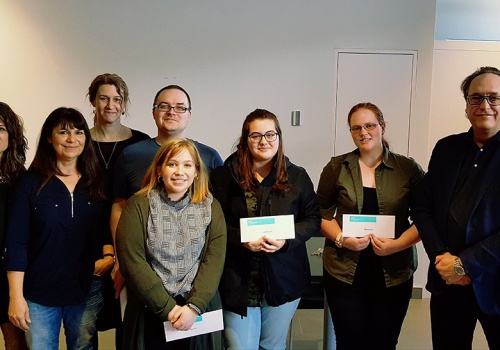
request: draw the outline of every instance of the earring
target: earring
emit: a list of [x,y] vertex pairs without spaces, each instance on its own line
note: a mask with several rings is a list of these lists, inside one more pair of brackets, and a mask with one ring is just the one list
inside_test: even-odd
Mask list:
[[163,184],[163,178],[159,175],[157,179],[159,184]]
[[96,112],[95,108],[94,108],[92,113],[95,114]]

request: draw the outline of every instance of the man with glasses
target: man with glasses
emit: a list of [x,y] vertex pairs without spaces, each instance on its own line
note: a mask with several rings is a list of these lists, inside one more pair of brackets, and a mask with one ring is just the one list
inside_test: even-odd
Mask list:
[[430,260],[427,288],[432,294],[430,303],[433,349],[470,349],[477,320],[481,323],[490,349],[500,349],[500,132],[500,70],[493,67],[481,67],[462,82],[461,87],[466,103],[465,113],[471,125],[468,132],[443,138],[436,144],[431,157],[418,202],[414,209],[413,217]]
[[[113,190],[114,200],[110,222],[112,233],[114,237],[119,219],[128,198],[141,188],[143,179],[159,148],[168,141],[175,138],[185,138],[184,132],[191,118],[191,100],[189,95],[182,87],[175,85],[169,85],[158,91],[155,97],[152,112],[159,134],[153,138],[136,143],[126,148],[119,157],[115,166],[113,181]],[[223,165],[222,159],[215,149],[193,140],[208,171]],[[117,296],[121,291],[124,282],[116,263],[113,277]]]

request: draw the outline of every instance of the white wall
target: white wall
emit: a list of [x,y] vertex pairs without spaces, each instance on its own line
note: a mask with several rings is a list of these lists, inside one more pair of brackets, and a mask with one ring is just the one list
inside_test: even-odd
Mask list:
[[435,45],[432,84],[430,124],[429,135],[429,156],[436,142],[441,138],[448,135],[465,131],[470,128],[470,122],[466,119],[465,112],[466,104],[459,86],[464,78],[474,72],[480,66],[492,66],[500,68],[500,43],[436,41]]
[[436,19],[435,40],[441,41],[448,40],[487,41],[500,41],[500,26],[497,25],[500,14],[500,2],[497,0],[437,0],[436,13]]
[[[45,118],[54,109],[62,105],[77,107],[91,120],[91,108],[85,97],[88,86],[97,73],[112,72],[121,75],[129,86],[132,103],[126,124],[154,135],[156,130],[151,115],[152,100],[156,91],[165,85],[175,83],[185,87],[191,95],[193,103],[193,118],[188,128],[187,136],[215,147],[224,158],[230,154],[232,146],[239,135],[244,117],[256,107],[269,109],[279,116],[284,133],[285,151],[292,161],[306,168],[315,184],[318,180],[321,170],[332,154],[332,142],[334,66],[334,49],[418,50],[416,98],[410,129],[410,155],[423,165],[427,163],[430,96],[434,36],[435,0],[349,0],[261,0],[247,1],[215,0],[207,2],[188,0],[157,0],[153,1],[117,0],[58,1],[0,0],[0,100],[5,101],[25,119],[30,147],[29,160],[33,155],[36,137]],[[302,127],[290,127],[291,110],[301,110]],[[425,281],[425,272],[420,269],[415,284],[421,287]]]

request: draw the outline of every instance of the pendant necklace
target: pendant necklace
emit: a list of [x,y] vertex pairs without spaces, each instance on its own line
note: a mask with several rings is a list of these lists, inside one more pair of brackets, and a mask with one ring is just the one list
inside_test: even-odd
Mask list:
[[105,165],[105,169],[108,170],[108,168],[115,150],[118,142],[119,142],[120,137],[123,125],[121,125],[120,130],[118,135],[118,139],[119,140],[115,141],[113,148],[109,157],[108,161],[106,161],[106,160],[100,146],[100,142],[99,141],[95,141],[97,142],[98,149],[101,156],[103,160]]

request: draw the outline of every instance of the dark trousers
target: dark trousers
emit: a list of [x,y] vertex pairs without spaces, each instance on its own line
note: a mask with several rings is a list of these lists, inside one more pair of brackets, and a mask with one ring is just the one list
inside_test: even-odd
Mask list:
[[448,285],[443,293],[437,295],[433,294],[430,302],[431,324],[433,348],[437,350],[452,349],[456,350],[472,348],[473,335],[478,319],[481,324],[490,349],[500,349],[500,315],[488,315],[482,312],[479,307],[472,286],[462,286]]
[[379,350],[395,349],[404,319],[408,308],[412,287],[412,279],[400,285],[366,293],[360,293],[338,292],[338,280],[331,283],[332,276],[325,272],[325,287],[327,299],[333,322],[336,338],[337,350],[364,350],[368,349]]

